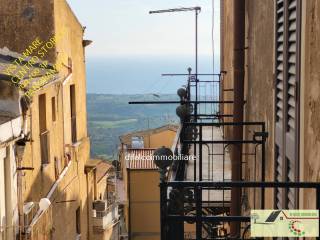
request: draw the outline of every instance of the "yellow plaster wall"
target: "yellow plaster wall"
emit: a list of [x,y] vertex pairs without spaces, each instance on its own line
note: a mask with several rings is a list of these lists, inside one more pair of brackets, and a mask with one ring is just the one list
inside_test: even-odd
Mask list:
[[[45,197],[56,180],[56,174],[54,162],[55,157],[60,163],[60,173],[66,165],[65,152],[70,153],[72,163],[66,175],[59,185],[52,197],[52,219],[47,219],[47,225],[52,227],[48,234],[54,239],[76,239],[76,210],[79,206],[81,210],[81,239],[88,239],[89,224],[88,211],[87,192],[92,190],[87,189],[87,183],[84,171],[84,164],[89,159],[90,145],[87,135],[85,58],[82,44],[83,36],[83,29],[65,0],[35,1],[13,1],[1,0],[0,20],[4,24],[0,24],[1,32],[5,33],[0,36],[0,47],[9,47],[12,51],[22,52],[35,38],[39,37],[45,41],[55,34],[64,32],[61,39],[53,49],[45,57],[52,63],[59,63],[61,81],[68,76],[68,58],[72,58],[73,74],[69,81],[64,85],[60,82],[47,86],[34,94],[30,108],[27,114],[28,127],[31,133],[31,141],[27,143],[22,165],[26,167],[33,167],[34,171],[24,171],[22,187],[24,202],[32,201],[36,202]],[[46,95],[46,123],[50,138],[50,164],[41,166],[38,97],[41,93]],[[79,142],[74,146],[70,146],[71,142],[70,84],[75,84],[76,92],[77,138]],[[52,113],[51,100],[53,96],[56,101],[56,121],[52,122]],[[19,17],[25,11],[35,11],[34,19],[26,19],[27,14]],[[45,239],[42,235],[37,237],[34,233],[32,240]]]
[[[125,151],[122,146],[119,153],[119,158],[121,163],[124,185],[128,200],[124,207],[124,214],[126,226],[133,234],[133,239],[159,239],[160,229],[160,223],[159,186],[159,174],[157,170],[130,170],[126,168],[125,159]],[[158,148],[164,146],[170,149],[176,136],[176,131],[168,129],[156,132],[140,133],[144,140],[145,148]],[[121,143],[130,145],[132,140],[128,138]],[[147,237],[140,233],[149,233]]]
[[160,239],[160,194],[158,185],[159,183],[159,174],[157,170],[129,170],[130,180],[129,185],[130,199],[129,197],[130,221],[130,229],[131,235],[133,240],[144,239]]

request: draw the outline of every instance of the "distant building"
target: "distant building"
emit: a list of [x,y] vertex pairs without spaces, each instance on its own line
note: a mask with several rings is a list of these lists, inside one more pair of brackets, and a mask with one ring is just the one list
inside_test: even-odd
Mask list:
[[120,136],[120,143],[124,146],[128,148],[155,148],[161,146],[166,146],[168,143],[168,138],[172,140],[173,141],[174,136],[175,136],[178,129],[178,126],[173,124],[169,124],[158,128],[151,129],[139,131],[131,132],[127,134]]
[[93,159],[86,162],[85,170],[87,177],[88,199],[88,204],[92,213],[92,222],[90,225],[90,231],[92,231],[91,238],[89,239],[98,240],[118,240],[120,232],[120,220],[118,202],[116,196],[116,190],[115,185],[116,183],[114,167],[109,163],[103,160]]
[[143,239],[147,240],[160,239],[160,207],[159,178],[159,172],[152,160],[153,152],[158,148],[163,146],[171,148],[177,133],[178,127],[175,125],[166,125],[159,128],[129,133],[120,137],[121,145],[119,152],[120,168],[120,178],[118,182],[118,193],[121,198],[120,201],[123,205],[124,209],[124,216],[129,238],[133,240]]

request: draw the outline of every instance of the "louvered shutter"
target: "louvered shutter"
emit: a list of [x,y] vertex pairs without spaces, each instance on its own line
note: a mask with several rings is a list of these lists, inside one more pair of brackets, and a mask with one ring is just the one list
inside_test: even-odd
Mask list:
[[[276,76],[275,83],[276,81],[275,92],[275,146],[275,181],[282,182],[284,174],[283,171],[283,161],[282,157],[283,147],[284,111],[284,62],[285,47],[284,44],[284,31],[285,21],[284,0],[277,0],[276,7],[276,34],[275,32],[276,39]],[[275,196],[275,204],[277,208],[282,209],[283,189],[276,189]]]
[[[298,180],[299,138],[299,86],[299,77],[300,68],[299,64],[300,42],[300,0],[276,0],[276,54],[275,105],[275,122],[275,181],[281,181],[290,182]],[[275,205],[279,208],[293,208],[297,207],[297,193],[295,189],[276,189],[275,196]]]

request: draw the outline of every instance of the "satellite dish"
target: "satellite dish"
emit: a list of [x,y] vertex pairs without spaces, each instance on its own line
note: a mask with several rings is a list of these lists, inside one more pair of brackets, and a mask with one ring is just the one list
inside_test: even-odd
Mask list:
[[153,155],[153,158],[155,165],[161,169],[165,169],[171,165],[173,161],[173,153],[170,149],[163,146],[163,147],[156,149]]
[[181,105],[176,108],[176,112],[177,116],[181,119],[185,119],[188,115],[189,111],[187,105]]
[[39,203],[39,207],[41,211],[45,211],[50,207],[51,203],[51,201],[47,198],[42,198]]
[[177,90],[177,94],[181,99],[187,96],[187,92],[185,88],[180,88]]

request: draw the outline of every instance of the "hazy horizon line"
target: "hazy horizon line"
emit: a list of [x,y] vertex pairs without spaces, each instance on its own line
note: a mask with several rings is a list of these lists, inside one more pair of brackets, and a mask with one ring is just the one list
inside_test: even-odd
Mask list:
[[[129,54],[127,55],[117,54],[115,55],[86,55],[86,59],[97,58],[103,59],[104,58],[137,58],[152,57],[171,58],[186,58],[184,57],[190,58],[195,57],[194,55],[190,54],[167,55],[165,54]],[[202,57],[211,58],[214,56],[211,54],[199,54],[198,57],[200,58]],[[216,58],[220,58],[220,54],[216,54],[215,56]]]

